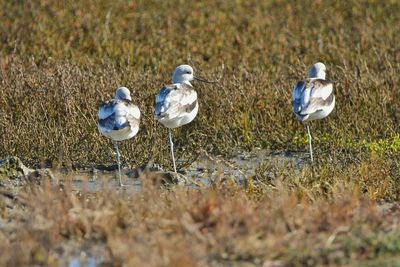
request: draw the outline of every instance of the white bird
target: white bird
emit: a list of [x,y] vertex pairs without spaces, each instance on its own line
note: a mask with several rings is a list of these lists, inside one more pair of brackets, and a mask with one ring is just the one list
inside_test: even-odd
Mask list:
[[325,79],[326,73],[325,74],[326,68],[323,63],[318,62],[311,67],[308,80],[303,81],[299,81],[292,91],[292,104],[293,110],[298,120],[307,124],[308,137],[310,150],[311,162],[313,162],[313,154],[310,130],[308,122],[313,120],[322,119],[328,116],[334,108],[335,104],[335,97],[333,93],[333,83]]
[[111,100],[102,103],[99,108],[98,115],[98,128],[100,133],[113,140],[116,149],[120,186],[123,186],[122,181],[121,172],[120,155],[118,146],[118,142],[129,139],[135,136],[139,132],[140,112],[138,107],[132,103],[130,92],[126,87],[121,87],[116,90],[115,98]]
[[194,76],[193,69],[190,65],[180,65],[175,70],[172,76],[172,80],[173,84],[165,86],[160,90],[156,97],[155,115],[155,119],[168,128],[171,152],[174,170],[177,173],[173,148],[174,147],[172,137],[171,129],[176,128],[189,123],[196,117],[199,108],[197,94],[194,88],[190,82],[196,79],[197,80],[210,83],[210,82],[201,78]]

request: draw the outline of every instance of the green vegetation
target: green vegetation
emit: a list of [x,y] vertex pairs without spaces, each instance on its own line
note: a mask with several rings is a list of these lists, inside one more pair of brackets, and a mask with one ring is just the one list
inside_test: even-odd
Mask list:
[[307,151],[307,136],[303,125],[297,121],[291,110],[291,90],[296,81],[305,77],[311,64],[322,60],[327,66],[327,77],[335,82],[336,108],[326,120],[311,123],[316,160],[314,165],[267,161],[258,166],[256,179],[248,178],[243,188],[230,181],[216,182],[211,188],[193,189],[178,187],[162,189],[151,184],[157,178],[150,174],[141,177],[145,184],[143,190],[134,194],[105,189],[95,193],[74,191],[69,186],[56,184],[30,177],[23,187],[12,193],[2,184],[0,203],[0,265],[61,265],[59,257],[69,253],[64,244],[72,244],[76,250],[89,251],[98,245],[103,251],[105,265],[135,265],[151,259],[148,266],[253,266],[378,265],[397,265],[400,251],[399,209],[396,203],[400,198],[400,90],[400,2],[395,0],[303,1],[280,0],[276,1],[180,1],[57,1],[0,1],[0,157],[17,156],[31,167],[50,166],[70,169],[115,164],[112,143],[97,132],[97,109],[101,101],[111,98],[119,85],[128,87],[142,112],[141,128],[137,137],[121,144],[122,159],[132,168],[152,161],[170,167],[167,131],[153,119],[155,96],[162,85],[170,82],[171,73],[178,64],[190,63],[197,74],[220,82],[212,85],[195,83],[200,99],[200,112],[194,122],[175,131],[177,157],[189,164],[204,152],[227,157],[233,153],[258,147],[279,151]]

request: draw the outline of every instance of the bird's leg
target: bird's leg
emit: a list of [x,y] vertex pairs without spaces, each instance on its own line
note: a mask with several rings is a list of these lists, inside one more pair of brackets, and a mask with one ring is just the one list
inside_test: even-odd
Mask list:
[[309,124],[307,124],[308,137],[309,143],[310,152],[311,162],[313,162],[313,157],[312,142],[312,136],[311,136]]
[[172,132],[170,128],[169,129],[169,136],[170,142],[171,154],[173,162],[174,172],[177,173],[175,159],[174,155],[174,151],[173,149],[174,147],[172,139]]
[[114,142],[117,156],[118,171],[119,173],[119,183],[121,187],[123,186],[122,179],[121,168],[120,155],[119,151],[118,142]]

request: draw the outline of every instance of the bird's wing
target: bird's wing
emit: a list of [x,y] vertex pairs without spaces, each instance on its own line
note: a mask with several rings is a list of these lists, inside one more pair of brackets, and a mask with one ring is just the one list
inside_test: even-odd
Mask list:
[[141,116],[139,108],[130,101],[128,100],[124,100],[126,107],[127,107],[126,112],[126,119],[130,127],[133,128],[139,127],[140,117]]
[[187,84],[175,84],[173,85],[169,85],[162,88],[159,93],[156,97],[156,106],[155,113],[156,119],[160,119],[164,118],[171,119],[178,117],[183,113],[189,113],[194,109],[197,104],[197,94],[193,87]]
[[318,98],[327,99],[333,92],[333,86],[332,82],[326,80],[320,79],[316,79],[309,82],[311,89],[310,97],[313,98]]
[[113,99],[112,100],[106,101],[101,103],[98,112],[98,117],[99,119],[103,119],[107,118],[113,114],[114,112],[115,105],[118,103],[117,100]]
[[309,90],[310,94],[308,101],[304,103],[301,108],[300,115],[305,115],[313,113],[331,105],[335,98],[333,92],[333,84],[328,81],[320,79],[316,79],[308,82],[304,91]]
[[304,81],[300,81],[293,87],[292,94],[292,104],[293,112],[296,113],[300,113],[302,108],[302,101],[304,98],[304,91],[306,83]]

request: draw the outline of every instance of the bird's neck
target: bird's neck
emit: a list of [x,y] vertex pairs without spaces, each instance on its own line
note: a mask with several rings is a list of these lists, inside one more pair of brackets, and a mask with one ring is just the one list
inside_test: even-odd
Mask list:
[[191,86],[193,85],[188,81],[186,79],[185,81],[177,82],[173,82],[174,84],[179,85],[183,84]]

